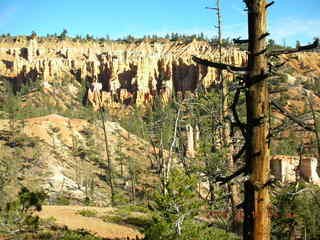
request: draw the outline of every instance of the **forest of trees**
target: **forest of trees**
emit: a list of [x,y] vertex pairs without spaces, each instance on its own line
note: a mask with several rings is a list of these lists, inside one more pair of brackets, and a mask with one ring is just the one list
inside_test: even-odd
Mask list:
[[[126,43],[140,43],[144,41],[150,42],[152,43],[157,42],[161,42],[167,40],[174,42],[178,42],[189,43],[194,40],[201,41],[207,41],[212,45],[216,47],[218,46],[218,36],[209,37],[203,33],[195,34],[189,34],[169,33],[163,36],[160,36],[156,34],[148,35],[141,37],[134,36],[130,34],[121,38],[113,39],[107,34],[103,37],[96,37],[90,34],[86,34],[85,36],[80,35],[72,36],[74,37],[68,35],[68,30],[64,28],[61,33],[48,34],[44,37],[39,35],[33,30],[28,38],[33,39],[37,37],[40,42],[43,41],[53,39],[58,39],[62,41],[68,39],[72,41],[87,41],[108,42],[112,41]],[[245,44],[238,44],[233,41],[235,39],[227,38],[223,38],[221,42],[222,46],[225,47],[236,46],[243,50],[246,50],[248,46]],[[287,46],[280,43],[276,43],[273,39],[269,39],[268,44],[270,48],[277,49],[289,49],[295,46]],[[12,39],[23,38],[26,36],[11,36],[9,33],[0,35],[0,39]],[[298,40],[296,45],[300,44]]]

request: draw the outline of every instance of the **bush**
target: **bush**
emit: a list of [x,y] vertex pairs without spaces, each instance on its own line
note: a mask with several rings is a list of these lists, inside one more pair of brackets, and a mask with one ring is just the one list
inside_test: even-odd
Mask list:
[[132,212],[140,213],[144,213],[146,214],[150,213],[150,211],[147,207],[140,205],[122,205],[117,207],[119,208],[116,210],[115,214],[119,215],[123,217],[129,216]]
[[52,232],[46,232],[48,231],[39,233],[39,239],[47,240],[53,238],[53,236]]
[[121,209],[126,210],[129,212],[134,212],[149,213],[150,211],[147,207],[140,205],[129,205],[121,207]]
[[197,222],[196,221],[188,220],[184,224],[181,235],[174,233],[169,225],[164,222],[158,222],[148,229],[145,234],[146,235],[145,240],[159,240],[163,239],[178,240],[211,240],[215,239],[224,240],[235,240],[240,239],[236,235],[229,233],[224,230],[211,227],[206,224]]
[[168,239],[173,240],[177,239],[182,240],[232,239],[238,239],[233,235],[228,233],[223,230],[219,230],[215,228],[210,227],[206,224],[199,223],[195,218],[199,212],[202,202],[198,200],[197,192],[196,189],[198,180],[192,176],[188,176],[178,170],[173,170],[169,181],[166,194],[157,192],[154,197],[154,202],[150,204],[150,207],[153,211],[153,219],[150,225],[145,232],[145,240],[153,240]]
[[139,216],[139,217],[130,216],[128,217],[123,221],[128,224],[130,224],[141,228],[145,228],[144,229],[150,226],[152,222],[150,218],[146,217]]
[[87,217],[95,217],[97,216],[97,212],[93,210],[85,209],[77,211],[77,214]]
[[[30,137],[23,133],[21,133],[17,135],[18,136],[12,136],[6,144],[12,148],[19,147],[32,147],[32,148],[36,146],[39,141],[40,140],[36,137]],[[11,134],[13,135],[13,133]]]
[[61,240],[98,240],[101,239],[93,235],[88,232],[84,231],[76,231],[78,232],[72,231],[66,231],[66,232],[62,234],[62,236],[58,239]]
[[62,195],[61,195],[57,197],[54,202],[54,205],[58,205],[63,206],[70,205],[70,200],[66,197]]
[[12,233],[28,231],[36,231],[39,226],[39,216],[34,216],[34,212],[41,211],[43,202],[47,196],[44,192],[31,192],[24,186],[20,191],[18,195],[18,199],[15,201],[7,203],[4,209],[0,213],[0,232],[7,233]]
[[164,239],[162,238],[175,239],[182,236],[179,235],[184,234],[185,225],[192,220],[199,210],[200,202],[197,198],[196,191],[196,179],[185,175],[185,174],[180,171],[176,170],[172,172],[170,180],[166,187],[166,193],[160,192],[156,192],[154,196],[154,202],[150,204],[150,207],[153,211],[153,222],[150,227],[146,231],[146,239]]
[[291,184],[283,188],[275,195],[273,200],[274,208],[272,223],[272,235],[273,239],[289,239],[289,237],[294,237],[303,235],[305,240],[311,240],[320,239],[320,189],[318,186],[314,186],[310,184],[307,185],[299,183],[300,184]]
[[111,215],[111,216],[109,215],[107,216],[102,217],[102,220],[106,222],[116,223],[119,224],[123,222],[123,218],[121,216]]

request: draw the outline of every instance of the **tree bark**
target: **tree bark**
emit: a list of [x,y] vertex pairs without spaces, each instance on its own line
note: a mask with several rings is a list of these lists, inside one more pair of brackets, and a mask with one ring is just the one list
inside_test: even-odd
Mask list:
[[247,116],[247,127],[246,136],[248,143],[246,155],[246,160],[247,170],[250,177],[245,186],[245,213],[244,236],[244,240],[270,240],[270,224],[271,224],[269,212],[270,206],[270,202],[268,184],[270,172],[269,141],[269,130],[268,113],[269,97],[266,79],[267,67],[267,58],[265,53],[266,45],[265,41],[267,30],[267,4],[266,0],[246,0],[248,11],[249,50],[248,63],[248,73],[246,81],[247,90],[246,94]]

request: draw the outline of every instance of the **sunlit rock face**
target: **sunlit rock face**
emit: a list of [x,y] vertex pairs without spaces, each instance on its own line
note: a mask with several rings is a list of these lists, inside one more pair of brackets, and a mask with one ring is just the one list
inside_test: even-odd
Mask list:
[[[190,43],[168,42],[156,43],[142,42],[138,44],[123,44],[114,42],[104,43],[93,42],[85,43],[66,41],[46,42],[32,39],[23,43],[0,43],[0,75],[14,82],[18,86],[22,83],[40,78],[49,83],[54,82],[63,82],[66,76],[73,76],[79,81],[86,81],[90,84],[96,81],[101,82],[106,96],[111,95],[111,101],[122,102],[141,105],[150,103],[156,95],[161,95],[164,101],[168,101],[173,92],[193,91],[200,86],[208,87],[216,82],[217,76],[217,69],[209,68],[194,63],[191,58],[193,55],[214,61],[218,61],[218,51],[206,42],[194,41]],[[243,67],[246,63],[246,53],[235,48],[229,48],[222,51],[222,62]],[[226,78],[230,79],[234,77],[226,72]],[[110,102],[108,96],[106,101]]]
[[284,183],[291,183],[295,182],[300,178],[301,178],[307,181],[315,184],[320,185],[320,180],[319,176],[317,172],[317,159],[313,157],[302,157],[301,159],[297,156],[276,155],[271,158],[271,173],[279,180]]

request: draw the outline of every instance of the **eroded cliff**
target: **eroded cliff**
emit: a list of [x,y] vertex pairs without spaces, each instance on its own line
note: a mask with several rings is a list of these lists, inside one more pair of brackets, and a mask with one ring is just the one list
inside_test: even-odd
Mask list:
[[[208,68],[198,65],[191,60],[192,54],[214,61],[218,61],[218,51],[206,42],[194,41],[190,43],[171,42],[159,43],[142,42],[138,44],[123,44],[115,42],[100,43],[96,42],[84,43],[67,41],[47,42],[39,42],[36,38],[28,41],[11,43],[2,42],[0,46],[0,75],[10,80],[18,87],[22,83],[40,78],[45,82],[62,82],[66,76],[71,75],[76,78],[79,82],[84,80],[89,83],[96,81],[101,82],[107,99],[114,101],[128,102],[140,104],[146,103],[156,95],[161,95],[166,101],[173,91],[193,91],[200,85],[207,87],[215,82],[217,73],[215,68]],[[246,62],[246,53],[235,48],[223,49],[223,62],[239,66],[243,66]],[[227,74],[226,78],[232,78],[232,74]]]

